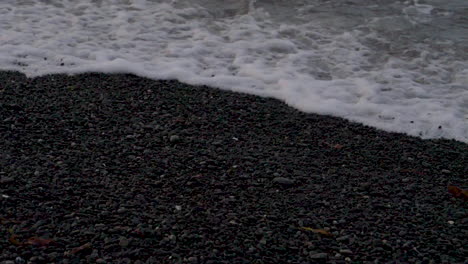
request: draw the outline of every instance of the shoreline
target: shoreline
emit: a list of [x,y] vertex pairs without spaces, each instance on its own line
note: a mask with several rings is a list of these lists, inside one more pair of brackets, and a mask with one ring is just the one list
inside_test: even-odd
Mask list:
[[[468,145],[460,141],[442,139],[426,140],[402,134],[386,132],[335,117],[302,113],[277,100],[204,87],[186,85],[176,81],[156,81],[131,75],[90,73],[71,76],[51,75],[29,79],[19,72],[0,72],[0,121],[0,150],[0,193],[1,247],[0,261],[9,261],[19,257],[34,263],[73,263],[80,260],[102,263],[207,263],[325,263],[417,262],[463,263],[468,253],[464,247],[468,231],[468,207],[464,201],[451,197],[447,190],[449,183],[467,189]],[[43,245],[29,243],[31,236],[52,241]]]

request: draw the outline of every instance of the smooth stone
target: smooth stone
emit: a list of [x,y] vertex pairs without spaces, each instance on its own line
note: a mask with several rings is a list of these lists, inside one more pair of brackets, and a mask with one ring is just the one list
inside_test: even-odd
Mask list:
[[129,244],[129,240],[127,238],[123,237],[121,237],[119,243],[120,246],[123,247],[127,247]]
[[117,213],[121,214],[119,213],[123,213],[127,212],[127,209],[125,208],[120,208],[117,210]]
[[96,249],[94,249],[90,255],[90,259],[91,258],[95,259],[98,258],[99,254],[99,251]]
[[314,253],[316,254],[311,254],[309,257],[312,259],[326,259],[328,258],[328,254],[326,253]]
[[24,259],[20,257],[16,257],[15,262],[17,264],[21,264],[26,263],[25,259]]
[[354,253],[350,250],[348,249],[341,249],[339,250],[340,254],[346,255],[350,255]]
[[346,235],[344,236],[338,237],[336,240],[340,242],[346,241],[349,240],[350,236]]
[[47,257],[50,259],[48,260],[54,260],[58,257],[58,253],[57,252],[53,252],[48,254],[47,253]]
[[179,142],[180,141],[180,137],[177,135],[174,135],[170,136],[170,140],[169,138],[170,142],[176,143],[174,142]]
[[10,177],[2,177],[0,180],[0,184],[6,184],[11,183],[15,181],[14,178]]
[[273,180],[273,182],[281,185],[289,186],[294,184],[295,183],[294,180],[288,178],[282,177],[275,177]]

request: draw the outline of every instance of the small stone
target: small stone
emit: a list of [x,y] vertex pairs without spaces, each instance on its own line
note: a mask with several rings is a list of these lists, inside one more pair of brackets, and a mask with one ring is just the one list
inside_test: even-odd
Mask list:
[[273,182],[284,186],[290,186],[294,184],[295,183],[294,180],[288,178],[282,177],[275,177],[273,180]]
[[96,249],[94,249],[90,255],[90,258],[94,259],[98,258],[99,254],[99,251]]
[[127,209],[122,207],[118,209],[117,212],[117,213],[121,214],[119,213],[123,213],[127,212]]
[[14,182],[14,179],[11,177],[2,177],[0,180],[0,184],[8,184]]
[[427,162],[421,162],[421,165],[424,167],[431,167],[431,164]]
[[186,260],[190,263],[196,263],[197,262],[197,258],[192,256],[193,257],[190,257]]
[[450,221],[449,219],[448,224],[453,225],[455,222],[451,220]]
[[350,250],[348,249],[340,249],[339,252],[344,255],[350,255],[354,253]]
[[319,259],[326,259],[328,258],[328,254],[326,253],[314,253],[316,254],[311,254],[309,257],[312,259],[318,260]]
[[16,257],[15,262],[17,264],[22,264],[26,263],[25,259],[24,259],[20,257]]
[[37,263],[44,263],[45,261],[44,257],[40,256],[35,256],[31,258],[30,258],[28,262],[29,264],[30,262]]
[[176,135],[174,135],[170,136],[170,140],[169,138],[170,142],[171,142],[175,143],[180,141],[180,137]]
[[364,182],[360,184],[360,187],[364,190],[370,189],[372,185],[370,185],[372,184],[368,182]]
[[450,174],[451,172],[451,171],[446,169],[442,169],[441,172],[441,173],[446,174]]
[[212,145],[217,146],[218,146],[222,145],[222,141],[218,140],[219,141],[214,141],[212,144]]
[[409,242],[405,242],[402,247],[405,248],[409,248],[412,243],[411,241],[407,241]]
[[132,263],[130,259],[128,258],[124,258],[122,259],[121,260],[120,258],[119,263],[127,264],[128,262],[128,264]]
[[106,216],[111,215],[110,211],[106,210],[102,210],[99,214],[102,216]]
[[349,240],[350,236],[349,235],[345,235],[345,236],[338,237],[336,240],[340,242],[343,242]]
[[47,255],[48,259],[52,261],[56,260],[57,256],[58,258],[58,254],[57,252],[53,252],[48,254]]
[[127,247],[129,244],[129,240],[127,238],[123,237],[121,237],[119,243],[120,246],[123,247]]

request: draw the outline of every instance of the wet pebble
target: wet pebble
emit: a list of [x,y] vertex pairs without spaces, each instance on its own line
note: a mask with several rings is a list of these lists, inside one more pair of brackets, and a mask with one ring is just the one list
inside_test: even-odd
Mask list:
[[326,253],[310,253],[309,258],[313,259],[314,260],[323,260],[328,258],[328,254]]
[[16,257],[15,259],[15,263],[18,264],[22,264],[26,263],[26,260],[21,257]]
[[341,236],[336,238],[337,241],[341,242],[345,242],[349,240],[350,238],[350,236],[348,235],[344,235],[346,236]]
[[180,136],[176,135],[171,135],[169,140],[171,141],[169,142],[175,143],[180,142],[181,139]]
[[272,181],[277,184],[284,186],[290,186],[294,185],[295,181],[292,179],[284,177],[274,177]]
[[350,250],[348,249],[347,249],[341,249],[340,248],[339,253],[345,255],[350,255],[354,253]]
[[126,247],[128,246],[130,242],[127,238],[123,237],[121,237],[119,241],[119,245],[122,247]]

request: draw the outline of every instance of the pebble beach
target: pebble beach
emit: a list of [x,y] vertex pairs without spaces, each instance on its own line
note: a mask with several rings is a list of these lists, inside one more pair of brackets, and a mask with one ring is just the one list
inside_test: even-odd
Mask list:
[[126,74],[49,75],[30,79],[21,73],[1,71],[0,80],[0,263],[363,263],[468,263],[468,207],[466,201],[452,196],[446,189],[450,185],[468,189],[468,145],[459,141],[442,139],[425,140],[401,134],[386,132],[335,117],[303,113],[277,100],[166,80],[153,80]]

